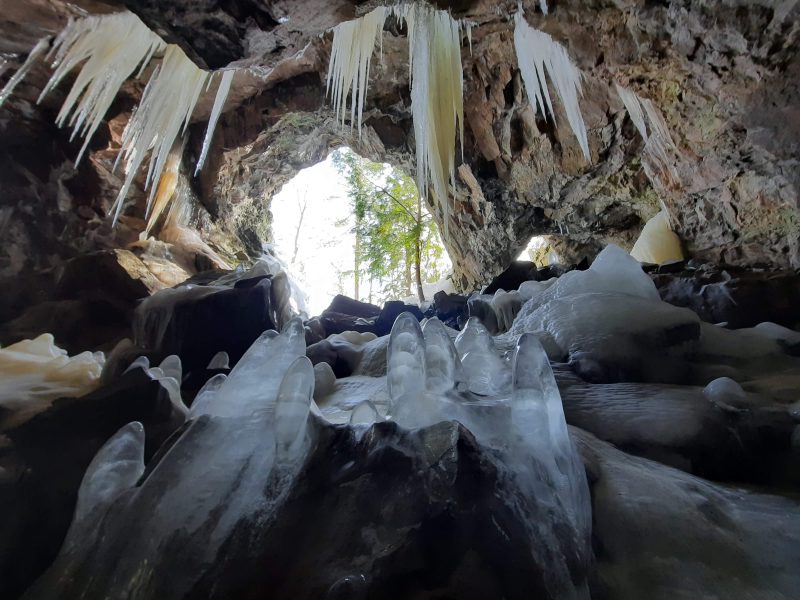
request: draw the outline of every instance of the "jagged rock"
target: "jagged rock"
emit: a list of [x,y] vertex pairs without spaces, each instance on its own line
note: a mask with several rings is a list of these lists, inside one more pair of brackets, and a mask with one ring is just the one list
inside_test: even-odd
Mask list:
[[468,316],[467,303],[468,297],[456,294],[449,294],[443,291],[439,291],[434,296],[432,307],[432,316],[435,316],[447,326],[457,330],[461,328],[461,321],[465,321]]
[[325,310],[319,318],[320,322],[324,328],[326,336],[345,332],[346,331],[355,331],[360,333],[376,331],[376,323],[374,318],[367,319],[347,314],[337,313]]
[[419,307],[415,305],[407,305],[401,301],[387,301],[384,305],[378,318],[376,319],[374,333],[380,337],[389,334],[397,316],[404,312],[409,312],[418,320],[423,319],[423,314]]
[[139,368],[110,384],[84,397],[55,400],[50,408],[11,430],[0,430],[9,442],[0,449],[0,465],[10,476],[0,478],[0,510],[3,516],[3,526],[0,530],[0,597],[15,598],[49,565],[56,555],[72,518],[78,488],[87,466],[100,447],[122,426],[132,421],[140,421],[146,425],[146,454],[149,460],[163,442],[183,421],[183,415],[177,413],[158,382],[152,380]]
[[668,303],[693,309],[705,322],[724,323],[733,328],[752,327],[759,323],[769,321],[791,328],[800,327],[800,274],[793,271],[764,271],[748,270],[732,267],[719,267],[704,264],[701,268],[683,270],[675,273],[657,273],[652,276],[662,298]]
[[[59,275],[46,273],[32,276],[29,280],[40,282],[46,289],[33,290],[23,285],[22,289],[31,294],[28,309],[13,320],[0,326],[0,342],[4,345],[24,339],[32,339],[43,333],[53,333],[58,345],[72,354],[88,350],[110,350],[120,339],[130,336],[133,313],[138,301],[164,287],[134,254],[126,250],[117,249],[87,254],[66,261]],[[11,304],[21,305],[26,298],[18,291]]]
[[276,328],[271,303],[271,279],[263,278],[253,286],[236,288],[213,287],[178,288],[162,292],[140,306],[134,323],[135,341],[138,348],[163,355],[178,354],[187,371],[198,368],[205,368],[214,355],[222,351],[228,352],[231,364],[235,363],[257,338],[266,330]]
[[335,296],[326,310],[326,312],[338,313],[357,317],[368,318],[376,317],[381,313],[381,308],[371,304],[358,301],[340,294]]
[[540,279],[538,270],[535,264],[529,261],[513,261],[510,266],[492,280],[490,284],[483,290],[483,294],[493,294],[498,290],[510,291],[519,289],[520,284],[526,281],[532,280],[537,281]]

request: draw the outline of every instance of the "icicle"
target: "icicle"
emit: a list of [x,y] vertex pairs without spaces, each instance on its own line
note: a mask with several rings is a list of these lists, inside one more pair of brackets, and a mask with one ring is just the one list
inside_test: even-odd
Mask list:
[[[617,92],[623,102],[632,121],[645,142],[645,152],[651,159],[657,168],[666,173],[671,180],[678,180],[670,155],[676,151],[676,147],[663,117],[651,100],[642,98],[633,92],[615,83]],[[669,222],[669,214],[663,206],[663,208]]]
[[208,123],[200,156],[194,174],[196,177],[204,165],[211,143],[216,126],[226,100],[228,96],[235,71],[233,70],[227,70],[222,73],[214,103]]
[[336,118],[344,125],[348,92],[350,95],[351,128],[357,121],[359,138],[361,134],[361,123],[368,84],[371,59],[376,42],[380,37],[387,14],[387,7],[378,7],[363,17],[337,25],[333,30],[333,41],[326,83],[328,96],[332,96],[332,101],[336,111]]
[[565,48],[556,42],[547,34],[530,27],[525,20],[522,11],[518,11],[515,16],[515,29],[514,33],[515,49],[520,70],[530,101],[546,116],[548,112],[554,120],[555,114],[547,83],[547,75],[553,88],[560,98],[565,109],[567,120],[580,145],[582,151],[587,161],[591,160],[586,127],[580,110],[579,99],[582,94],[581,73],[572,63]]
[[0,108],[5,101],[12,93],[16,87],[24,78],[31,69],[48,48],[50,38],[46,37],[38,41],[27,57],[23,64],[15,74],[10,79],[6,84],[0,93]]
[[539,3],[540,9],[544,15],[548,15],[548,8],[547,1],[545,0],[539,0]]
[[351,124],[357,121],[360,134],[369,75],[369,67],[376,40],[380,39],[384,21],[390,16],[406,22],[409,34],[409,67],[411,72],[412,110],[416,140],[417,172],[417,186],[420,194],[427,199],[430,187],[436,202],[442,205],[445,238],[449,231],[448,179],[455,188],[455,139],[457,131],[463,148],[463,72],[460,47],[462,31],[466,31],[471,46],[471,24],[453,19],[446,11],[436,10],[426,5],[402,4],[388,8],[380,7],[361,18],[341,24],[334,29],[334,37],[327,79],[327,87],[336,111],[336,117],[344,123],[347,94],[351,95]]
[[[114,223],[119,216],[125,197],[143,161],[148,150],[152,150],[145,187],[160,179],[170,152],[177,137],[183,133],[188,126],[193,110],[210,74],[194,65],[178,46],[169,45],[167,49],[163,62],[146,87],[140,104],[123,132],[120,154],[126,162],[126,178],[113,207]],[[148,215],[152,205],[157,186],[152,186],[147,205]]]
[[169,156],[164,169],[159,180],[155,198],[150,208],[144,233],[145,239],[172,198],[176,190],[179,176],[179,172],[183,149],[183,144],[173,150]]
[[67,124],[73,128],[72,138],[77,135],[86,138],[76,160],[76,165],[80,162],[93,136],[116,96],[123,82],[146,64],[156,51],[162,51],[167,46],[157,35],[152,32],[132,13],[127,12],[118,14],[88,17],[77,21],[71,21],[56,40],[54,47],[56,69],[39,98],[39,101],[60,83],[65,76],[81,63],[83,64],[57,116],[56,123],[61,127]]

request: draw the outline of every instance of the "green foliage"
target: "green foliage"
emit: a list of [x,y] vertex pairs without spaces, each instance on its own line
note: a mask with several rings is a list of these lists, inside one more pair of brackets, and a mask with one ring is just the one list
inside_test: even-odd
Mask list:
[[[430,283],[440,280],[445,274],[443,260],[445,252],[435,223],[421,201],[413,179],[398,169],[363,159],[348,149],[339,149],[333,155],[333,164],[346,179],[353,212],[351,226],[356,239],[354,273],[357,282],[368,282],[372,303],[419,293],[417,271],[419,275],[419,283]],[[360,289],[357,295],[365,297],[365,289]]]

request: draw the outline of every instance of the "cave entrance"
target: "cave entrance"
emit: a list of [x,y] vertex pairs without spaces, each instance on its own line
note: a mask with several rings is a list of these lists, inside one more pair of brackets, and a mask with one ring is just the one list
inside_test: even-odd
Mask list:
[[302,170],[277,193],[271,202],[272,226],[276,253],[288,266],[289,273],[308,297],[307,304],[311,315],[320,315],[337,293],[379,305],[395,299],[411,302],[430,301],[437,290],[453,291],[449,277],[453,269],[435,222],[419,197],[413,179],[400,169],[385,163],[376,163],[362,157],[346,147],[335,149],[323,162]]
[[540,268],[551,264],[555,264],[561,262],[560,257],[550,236],[533,236],[525,247],[516,258],[517,261],[530,261],[534,263]]

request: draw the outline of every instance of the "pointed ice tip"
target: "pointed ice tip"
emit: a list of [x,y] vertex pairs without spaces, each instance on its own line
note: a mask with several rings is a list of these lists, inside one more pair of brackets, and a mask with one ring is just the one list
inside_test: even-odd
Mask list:
[[438,318],[435,317],[427,320],[422,329],[425,342],[426,374],[427,386],[430,391],[443,392],[454,388],[457,383],[462,379],[461,364],[457,351],[445,327]]
[[513,379],[512,384],[514,389],[532,389],[543,390],[545,385],[544,380],[549,364],[546,352],[537,337],[530,333],[524,333],[519,339],[513,355],[512,364]]
[[424,390],[425,382],[425,344],[422,331],[416,318],[408,312],[404,312],[397,317],[391,331],[387,353],[387,385],[390,397],[393,402],[408,394],[415,394],[420,393]]
[[224,351],[220,351],[213,356],[206,368],[207,370],[230,369],[230,361],[228,353]]
[[302,320],[300,317],[294,317],[287,323],[286,323],[281,332],[282,334],[286,334],[291,337],[301,336],[305,339],[305,332]]
[[144,471],[144,456],[145,434],[143,425],[139,422],[131,422],[120,429],[101,447],[86,470],[79,489],[73,525],[92,515],[96,510],[105,508],[124,491],[134,486]]
[[298,451],[304,437],[305,429],[311,405],[314,386],[314,371],[310,360],[304,356],[300,356],[289,367],[281,382],[275,407],[275,437],[278,456],[289,460]]
[[163,360],[159,366],[165,376],[174,378],[178,383],[182,382],[182,364],[178,355],[170,355]]
[[349,421],[349,425],[370,425],[381,420],[378,410],[372,402],[366,399],[354,407],[351,413]]

